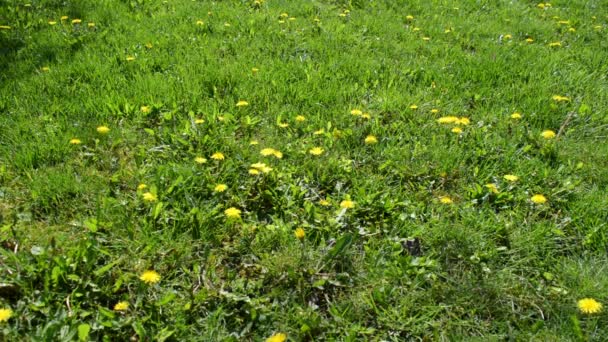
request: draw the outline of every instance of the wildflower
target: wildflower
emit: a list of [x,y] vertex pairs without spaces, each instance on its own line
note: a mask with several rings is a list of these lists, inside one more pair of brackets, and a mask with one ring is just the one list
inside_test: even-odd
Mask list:
[[224,160],[225,158],[224,154],[220,152],[215,152],[217,153],[213,153],[210,158],[216,160]]
[[51,25],[55,25],[58,23],[55,21],[49,21],[48,24]]
[[571,27],[567,30],[570,32],[576,32],[576,29],[573,27]]
[[307,119],[302,115],[298,115],[297,117],[296,115],[295,121],[299,122],[303,122]]
[[256,175],[260,174],[260,171],[256,169],[252,169],[254,168],[250,169],[249,168],[248,173],[251,175]]
[[363,113],[361,116],[361,118],[368,120],[371,119],[371,115],[368,113]]
[[350,113],[355,116],[360,116],[362,115],[362,111],[358,109],[352,109]]
[[422,40],[426,41],[430,41],[430,37],[423,37]]
[[415,32],[422,30],[418,27],[414,27],[412,30]]
[[493,183],[490,183],[485,185],[485,187],[491,192],[495,194],[499,193],[497,186]]
[[198,20],[197,22],[196,20],[196,25],[200,26],[204,25],[204,22],[202,20]]
[[198,164],[203,164],[207,162],[207,159],[203,157],[199,156],[194,159],[194,161]]
[[136,58],[133,56],[127,56],[126,59],[126,61],[134,61]]
[[547,45],[550,47],[560,47],[562,46],[561,42],[552,42]]
[[144,113],[150,113],[151,111],[151,107],[149,106],[145,106],[145,105],[140,107],[140,111]]
[[278,126],[282,128],[286,128],[290,126],[289,125],[288,123],[279,123]]
[[71,23],[74,24],[79,24],[83,21],[80,19],[73,19]]
[[437,114],[439,111],[439,109],[431,109],[431,111],[430,112],[434,114]]
[[451,129],[451,133],[452,132],[456,134],[459,134],[463,132],[462,128],[458,127],[455,127]]
[[277,333],[273,335],[266,339],[266,342],[282,342],[286,341],[287,337],[286,334],[282,333]]
[[268,156],[272,155],[279,159],[281,159],[283,156],[282,152],[279,151],[272,148],[265,148],[260,151],[260,154],[264,156]]
[[46,72],[50,71],[50,68],[47,66],[44,67],[43,68],[42,66],[41,71]]
[[539,3],[538,5],[537,3],[537,7],[541,9],[544,9],[545,8],[545,4],[543,3]]
[[98,133],[103,134],[107,134],[110,130],[107,126],[98,126],[96,129]]
[[408,20],[412,20],[415,18],[411,15],[407,15],[406,18]]
[[256,163],[251,165],[251,169],[256,170],[257,170],[259,174],[259,170],[260,171],[264,173],[268,173],[273,170],[264,163]]
[[443,124],[457,123],[460,119],[458,117],[452,116],[447,116],[437,119],[437,121],[438,123]]
[[510,182],[515,182],[519,180],[519,177],[515,175],[509,174],[503,176],[504,179]]
[[69,143],[74,145],[78,145],[82,143],[80,139],[76,138],[74,138],[70,140]]
[[153,48],[153,44],[149,42],[145,44],[145,46],[147,49],[151,49]]
[[115,310],[113,311],[126,311],[129,307],[129,303],[125,301],[121,301],[116,304],[115,305],[113,309]]
[[252,71],[252,73],[256,74],[259,70],[259,69],[255,67],[251,69]]
[[13,311],[9,308],[2,308],[4,309],[0,309],[0,322],[5,322],[9,320],[12,316],[13,315]]
[[376,137],[372,135],[368,135],[364,140],[366,144],[376,144],[378,141]]
[[531,197],[531,201],[536,204],[543,204],[547,202],[547,200],[545,196],[541,194],[537,194]]
[[416,104],[413,104],[408,107],[412,110],[414,110],[418,109],[418,106]]
[[541,136],[546,139],[551,139],[555,137],[556,135],[556,133],[554,131],[550,130],[546,130],[541,133]]
[[340,207],[346,209],[351,209],[355,207],[355,202],[354,202],[350,200],[344,200],[340,202]]
[[314,147],[308,151],[312,155],[318,156],[324,153],[324,149],[320,147]]
[[322,199],[320,200],[319,201],[319,205],[324,206],[329,206],[332,204],[326,199]]
[[456,123],[456,124],[461,125],[469,125],[470,123],[470,119],[466,117],[461,117]]
[[570,24],[569,20],[561,20],[557,22],[559,23],[557,24],[562,25],[568,25]]
[[440,203],[445,204],[452,204],[453,202],[453,201],[450,197],[446,196],[443,196],[439,197],[439,199]]
[[569,102],[570,100],[570,98],[565,96],[555,95],[551,97],[553,98],[552,99],[557,102]]
[[525,41],[528,43],[533,43],[534,41],[535,40],[531,38],[527,38]]
[[68,16],[61,16],[60,20],[61,18],[61,21],[63,21],[68,19]]
[[139,279],[149,285],[154,284],[159,282],[161,278],[159,274],[156,271],[152,270],[148,270],[144,272],[143,273]]
[[511,119],[518,120],[522,118],[522,115],[520,113],[516,112],[510,115],[510,117]]
[[156,202],[158,199],[157,195],[153,193],[149,192],[147,192],[143,194],[143,199],[148,202]]
[[585,298],[578,301],[578,307],[581,312],[585,314],[593,314],[598,313],[602,311],[602,304],[591,298]]
[[249,105],[249,103],[247,101],[241,100],[237,102],[236,106],[239,107],[244,107]]
[[140,191],[148,187],[147,186],[147,185],[143,183],[141,183],[137,186],[137,190],[141,190]]
[[241,218],[240,213],[241,215],[241,210],[238,209],[233,207],[230,207],[224,211],[225,216],[230,219],[236,219]]
[[314,131],[313,134],[314,135],[320,135],[325,133],[324,129],[319,129],[321,130]]
[[223,192],[227,189],[227,185],[223,184],[217,184],[214,189],[215,192]]
[[198,118],[194,120],[195,124],[201,124],[205,122],[205,120],[201,118]]
[[294,233],[296,237],[297,238],[301,240],[305,237],[305,232],[303,228],[297,228]]
[[96,24],[92,22],[90,22],[86,25],[90,28],[94,28]]

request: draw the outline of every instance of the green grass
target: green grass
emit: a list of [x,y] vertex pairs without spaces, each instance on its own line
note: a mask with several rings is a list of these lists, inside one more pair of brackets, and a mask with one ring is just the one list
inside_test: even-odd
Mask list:
[[[608,112],[608,11],[601,0],[554,1],[543,10],[536,1],[263,1],[173,1],[139,0],[68,1],[40,0],[28,2],[0,1],[0,27],[0,75],[0,308],[12,309],[12,318],[0,323],[0,340],[78,340],[261,341],[277,333],[285,333],[290,341],[519,340],[602,341],[608,334],[605,312],[588,316],[577,309],[577,301],[588,296],[608,306],[607,247]],[[146,269],[160,273],[161,281],[150,286],[138,279]],[[466,117],[471,124],[439,124],[437,119],[447,116]],[[251,164],[263,162],[273,171],[250,175]],[[241,219],[227,219],[225,209],[241,209]],[[282,158],[259,154],[265,147],[281,151]],[[535,205],[530,198],[543,193],[548,202]],[[130,303],[126,311],[113,310],[120,300]],[[547,129],[558,134],[551,140],[540,136]],[[306,231],[303,240],[293,234],[298,226]],[[319,157],[308,153],[314,146],[324,149]],[[340,208],[343,200],[353,200],[354,208]],[[515,183],[502,178],[506,173],[520,177]],[[365,144],[368,135],[377,136],[378,144]],[[102,124],[111,129],[106,135],[95,131]],[[226,155],[221,162],[210,157],[217,151]],[[146,191],[157,196],[154,202],[144,200]],[[213,191],[217,184],[227,184],[225,192]],[[569,97],[569,101],[554,101],[554,95]],[[351,115],[354,108],[371,116]]]

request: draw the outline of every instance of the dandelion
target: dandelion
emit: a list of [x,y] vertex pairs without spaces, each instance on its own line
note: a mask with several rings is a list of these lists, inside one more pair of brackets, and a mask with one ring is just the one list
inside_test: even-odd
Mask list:
[[368,113],[363,113],[361,116],[361,118],[368,120],[371,119],[371,115]]
[[551,139],[555,138],[556,134],[554,131],[550,130],[546,130],[542,132],[541,135],[544,139]]
[[264,163],[256,163],[251,165],[251,169],[258,171],[258,173],[260,172],[267,173],[271,172],[273,169],[269,167]]
[[463,132],[462,128],[458,127],[455,127],[451,129],[451,133],[452,132],[456,134],[461,134]]
[[50,71],[50,68],[47,66],[45,66],[41,68],[41,71],[46,72]]
[[406,18],[408,20],[413,20],[414,18],[415,17],[411,15],[407,15]]
[[68,19],[68,16],[62,16],[60,17],[61,21],[64,21]]
[[455,123],[459,122],[460,119],[458,117],[452,116],[444,116],[446,117],[441,117],[438,119],[437,120],[438,123],[443,124],[448,124]]
[[498,194],[499,192],[497,187],[496,184],[492,183],[488,183],[490,184],[486,184],[485,187],[491,192],[495,194]]
[[313,135],[320,135],[325,133],[324,129],[320,129],[318,130],[313,132]]
[[159,274],[156,271],[152,270],[148,270],[144,272],[143,272],[139,278],[141,280],[147,284],[150,285],[154,284],[159,282],[161,278]]
[[329,206],[332,204],[326,199],[322,199],[320,200],[319,201],[319,205],[324,206]]
[[73,24],[79,24],[83,21],[80,19],[74,19],[70,22]]
[[439,199],[440,203],[445,204],[452,204],[453,202],[453,200],[448,196],[443,196],[439,197]]
[[470,119],[466,117],[462,117],[455,122],[456,124],[461,125],[469,125],[470,123]]
[[116,304],[115,305],[113,309],[115,311],[126,311],[129,307],[129,303],[125,301],[121,301]]
[[203,24],[205,23],[201,20],[197,20],[199,21],[196,21],[196,25],[199,26],[205,25]]
[[238,209],[234,207],[230,207],[224,211],[225,216],[230,219],[237,219],[241,218],[241,210]]
[[224,160],[225,158],[224,154],[220,152],[215,152],[217,153],[213,153],[210,158],[216,160]]
[[297,117],[296,115],[295,121],[299,122],[303,122],[307,119],[302,115],[298,115]]
[[531,38],[527,38],[525,41],[528,43],[533,43],[534,41],[535,40]]
[[141,183],[137,186],[137,190],[141,191],[142,190],[146,189],[147,187],[147,185],[143,183]]
[[205,164],[207,161],[207,159],[203,157],[199,156],[197,157],[195,157],[194,161],[198,164]]
[[351,209],[355,207],[355,202],[354,202],[350,200],[344,200],[340,202],[340,207],[346,209]]
[[153,193],[149,192],[147,192],[143,194],[143,200],[149,202],[156,202],[158,199],[157,195]]
[[74,138],[70,140],[69,143],[74,145],[78,145],[82,143],[82,141],[81,140],[77,138]]
[[254,67],[251,69],[253,74],[255,74],[260,70],[258,68]]
[[355,116],[360,116],[362,115],[362,111],[358,109],[352,109],[350,113]]
[[561,47],[562,45],[562,43],[560,42],[552,42],[547,45],[550,47]]
[[214,191],[217,192],[223,192],[227,189],[227,185],[223,184],[218,184],[214,187]]
[[49,21],[48,24],[52,26],[52,25],[56,25],[58,23],[55,21]]
[[4,308],[0,309],[0,322],[6,322],[12,317],[13,313],[13,311],[9,308]]
[[504,179],[510,182],[515,182],[519,180],[519,177],[515,175],[509,174],[503,176]]
[[297,228],[294,233],[295,237],[301,240],[305,237],[305,232],[303,228]]
[[106,126],[98,126],[96,129],[98,133],[103,134],[107,134],[110,130],[110,128]]
[[282,123],[282,122],[277,125],[282,128],[286,128],[290,126],[289,125],[288,123]]
[[531,197],[531,201],[536,204],[543,204],[547,202],[547,198],[543,195],[541,194],[537,194]]
[[145,105],[140,107],[140,111],[143,113],[149,113],[151,112],[151,108],[152,107],[148,106]]
[[551,97],[553,98],[552,99],[557,102],[569,102],[570,100],[570,98],[565,96],[555,95]]
[[201,124],[205,122],[205,120],[201,118],[198,118],[194,120],[195,124]]
[[516,112],[510,115],[510,117],[511,119],[518,120],[522,118],[522,115],[518,112]]
[[91,22],[90,22],[86,25],[90,28],[94,28],[96,25],[95,23]]
[[502,37],[506,40],[512,39],[512,35],[511,34],[507,34]]
[[248,173],[251,175],[259,175],[260,173],[260,171],[256,169],[252,169],[254,168],[250,169],[249,168]]
[[279,159],[280,159],[283,157],[283,153],[275,149],[271,148],[265,148],[260,151],[261,156],[262,155],[265,156],[269,156],[271,155]]
[[134,61],[136,58],[133,56],[127,56],[126,59],[126,61]]
[[286,334],[282,333],[277,333],[271,336],[266,339],[266,342],[282,342],[286,341],[287,337]]
[[431,111],[430,112],[434,114],[437,114],[439,111],[439,109],[431,109]]
[[587,314],[591,314],[600,313],[602,310],[603,305],[594,299],[590,298],[585,298],[578,301],[578,308],[582,313]]
[[147,49],[151,49],[153,48],[153,44],[149,42],[145,44],[145,46]]
[[324,153],[324,149],[320,147],[313,147],[313,148],[309,150],[309,152],[311,155],[318,156]]
[[418,106],[416,104],[413,104],[408,107],[412,110],[414,110],[418,109]]
[[249,105],[249,103],[247,101],[241,100],[237,102],[236,107],[244,107]]
[[570,32],[576,32],[576,29],[573,27],[571,27],[567,30]]
[[365,144],[376,144],[378,141],[376,137],[372,135],[368,135],[364,140]]

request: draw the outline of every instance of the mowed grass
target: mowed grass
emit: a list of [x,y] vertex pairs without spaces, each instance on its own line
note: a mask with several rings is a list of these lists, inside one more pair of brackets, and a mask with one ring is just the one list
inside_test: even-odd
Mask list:
[[41,0],[28,2],[0,0],[0,310],[0,340],[209,341],[288,341],[521,340],[604,340],[608,335],[606,312],[584,313],[576,304],[587,297],[608,306],[607,208],[608,12],[603,1],[417,1],[163,1],[147,0],[61,1]]

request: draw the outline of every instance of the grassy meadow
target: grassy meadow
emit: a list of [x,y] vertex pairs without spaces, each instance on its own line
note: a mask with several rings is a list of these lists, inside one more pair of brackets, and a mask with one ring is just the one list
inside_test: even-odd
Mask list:
[[309,0],[173,0],[0,0],[0,341],[606,341],[608,333],[608,263],[608,7],[605,0],[556,0],[546,3],[524,0]]

